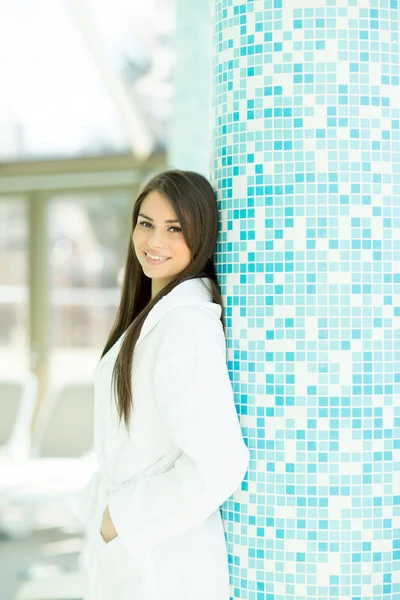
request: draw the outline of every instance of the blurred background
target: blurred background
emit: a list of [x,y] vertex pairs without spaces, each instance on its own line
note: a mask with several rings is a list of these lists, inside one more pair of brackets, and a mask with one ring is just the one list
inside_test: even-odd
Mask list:
[[0,600],[81,598],[81,570],[85,554],[85,535],[79,519],[79,496],[96,466],[92,450],[93,404],[92,377],[116,314],[130,229],[131,208],[142,183],[158,171],[175,167],[209,174],[210,140],[210,18],[208,1],[198,0],[194,8],[181,0],[113,0],[0,0]]

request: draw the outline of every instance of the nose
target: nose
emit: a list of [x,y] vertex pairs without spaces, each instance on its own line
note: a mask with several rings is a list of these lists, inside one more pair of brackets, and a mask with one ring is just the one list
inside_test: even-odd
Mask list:
[[164,246],[163,238],[163,234],[158,231],[154,230],[149,233],[149,235],[147,241],[149,247],[154,248],[160,248]]

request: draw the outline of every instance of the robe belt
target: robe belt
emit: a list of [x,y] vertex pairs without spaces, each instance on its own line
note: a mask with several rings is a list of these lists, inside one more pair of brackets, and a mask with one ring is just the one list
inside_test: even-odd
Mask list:
[[115,492],[120,490],[126,486],[130,485],[137,480],[139,476],[135,476],[131,478],[131,479],[121,483],[111,483],[108,478],[103,475],[104,474],[99,473],[99,485],[100,489],[108,494]]
[[[164,473],[173,468],[177,458],[183,453],[180,449],[178,451],[163,457],[146,469],[146,475],[150,476],[156,474]],[[127,481],[120,483],[111,483],[107,477],[102,473],[99,472],[99,485],[100,489],[108,494],[118,491],[127,485],[131,485],[140,480],[144,473],[137,474]]]
[[123,484],[112,484],[104,475],[100,474],[100,476],[99,485],[102,490],[108,494],[120,490]]

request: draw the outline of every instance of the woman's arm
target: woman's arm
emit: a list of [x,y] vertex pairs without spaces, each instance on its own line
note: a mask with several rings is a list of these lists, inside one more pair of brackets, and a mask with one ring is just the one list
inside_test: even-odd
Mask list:
[[132,554],[190,530],[206,519],[238,489],[248,469],[249,451],[244,441],[238,419],[224,353],[216,337],[210,335],[210,345],[206,348],[202,347],[174,357],[155,367],[154,376],[154,393],[168,433],[182,452],[170,470],[159,474],[145,475],[131,484],[109,495],[109,509],[113,523],[124,546]]

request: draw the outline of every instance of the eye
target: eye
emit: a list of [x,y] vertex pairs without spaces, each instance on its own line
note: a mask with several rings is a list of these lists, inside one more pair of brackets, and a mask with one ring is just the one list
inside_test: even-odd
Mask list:
[[[139,224],[144,226],[145,225],[149,225],[151,228],[152,224],[146,221],[141,221],[143,222],[139,222]],[[182,229],[178,227],[173,226],[169,228],[177,230],[177,232],[181,232],[182,230]]]

